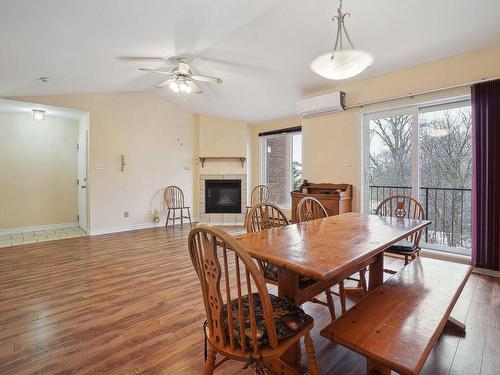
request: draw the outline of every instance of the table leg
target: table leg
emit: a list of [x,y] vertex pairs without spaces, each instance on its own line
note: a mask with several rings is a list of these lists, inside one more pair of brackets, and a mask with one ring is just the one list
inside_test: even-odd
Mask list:
[[[289,299],[293,303],[295,304],[298,287],[299,275],[294,272],[284,269],[280,269],[279,275],[278,296]],[[300,343],[297,343],[290,348],[281,358],[281,360],[290,366],[299,369],[301,366],[301,350]]]
[[447,328],[456,334],[460,336],[465,337],[466,333],[466,325],[463,323],[448,315],[448,319],[445,326]]
[[375,361],[368,358],[367,359],[367,374],[370,375],[390,375],[391,373],[391,369]]
[[384,253],[382,252],[375,256],[375,261],[370,264],[369,273],[369,283],[368,290],[371,291],[375,290],[379,286],[383,284],[384,278],[383,280],[384,258]]

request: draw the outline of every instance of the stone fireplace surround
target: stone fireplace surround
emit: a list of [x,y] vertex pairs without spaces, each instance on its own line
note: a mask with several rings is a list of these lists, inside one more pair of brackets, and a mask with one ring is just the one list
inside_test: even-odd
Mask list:
[[[235,223],[244,224],[245,215],[247,200],[247,174],[201,174],[200,177],[199,206],[200,218],[200,222],[203,222],[215,224],[226,223],[224,224]],[[241,213],[205,213],[205,180],[241,180]]]

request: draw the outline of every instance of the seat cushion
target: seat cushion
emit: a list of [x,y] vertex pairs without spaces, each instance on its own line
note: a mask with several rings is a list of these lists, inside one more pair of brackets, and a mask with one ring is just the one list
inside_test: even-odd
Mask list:
[[[265,263],[264,268],[264,278],[267,279],[272,280],[277,282],[278,281],[279,273],[279,267],[273,264],[269,263]],[[311,284],[315,283],[315,280],[308,277],[303,276],[299,276],[299,288],[311,285]]]
[[[282,298],[269,294],[271,301],[277,337],[279,341],[292,336],[297,332],[301,330],[306,324],[305,312],[299,307]],[[255,316],[257,328],[257,340],[259,345],[263,345],[269,343],[269,341],[266,329],[261,301],[258,293],[252,293],[255,309]],[[251,347],[252,339],[249,310],[248,295],[242,296],[243,313],[245,335],[247,347]],[[234,328],[234,335],[236,343],[240,343],[238,300],[234,298],[231,303]],[[222,314],[224,327],[228,330],[227,317],[227,306],[224,305]]]
[[264,278],[275,281],[278,281],[279,271],[279,267],[273,264],[269,263],[265,263],[264,268]]
[[416,250],[416,246],[410,241],[404,239],[395,243],[389,247],[386,251],[391,252],[412,252]]

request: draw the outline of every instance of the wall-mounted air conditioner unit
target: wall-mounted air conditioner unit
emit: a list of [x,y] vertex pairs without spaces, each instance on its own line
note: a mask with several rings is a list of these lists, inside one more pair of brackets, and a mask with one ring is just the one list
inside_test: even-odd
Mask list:
[[302,118],[316,116],[327,113],[339,112],[344,110],[345,106],[345,93],[340,91],[321,95],[308,98],[302,100],[297,103],[297,114]]

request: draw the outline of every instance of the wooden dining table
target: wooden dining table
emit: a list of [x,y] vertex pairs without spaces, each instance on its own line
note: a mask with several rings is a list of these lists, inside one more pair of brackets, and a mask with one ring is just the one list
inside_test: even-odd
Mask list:
[[[395,218],[357,213],[344,214],[237,236],[236,239],[251,256],[262,261],[271,263],[279,267],[278,295],[298,304],[303,303],[321,292],[325,285],[332,285],[345,279],[362,268],[369,265],[369,277],[368,288],[370,292],[383,284],[384,250],[396,242],[429,225],[431,221]],[[301,364],[301,346],[297,344],[286,352],[277,363],[269,364],[271,368],[280,369],[280,373],[291,374],[299,374],[305,371]],[[299,276],[306,276],[318,281],[305,290],[299,289]]]

